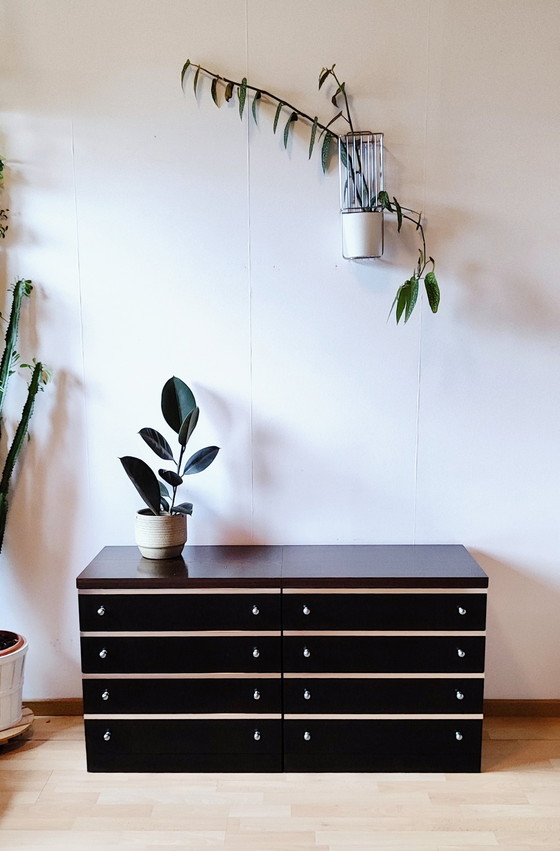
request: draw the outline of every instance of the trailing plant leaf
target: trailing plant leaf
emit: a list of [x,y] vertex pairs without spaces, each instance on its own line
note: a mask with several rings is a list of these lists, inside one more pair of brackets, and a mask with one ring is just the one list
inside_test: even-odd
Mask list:
[[319,80],[318,89],[320,90],[328,77],[330,73],[330,69],[327,69],[323,68],[319,76]]
[[398,324],[405,309],[407,304],[409,291],[409,281],[406,281],[399,289],[397,298],[396,315],[396,320],[397,324]]
[[181,87],[184,88],[184,79],[188,69],[190,67],[191,63],[189,59],[187,59],[183,66],[181,73]]
[[219,452],[219,448],[215,446],[209,446],[194,453],[188,460],[183,471],[183,475],[190,475],[201,472],[211,464]]
[[403,216],[401,206],[395,197],[393,195],[393,202],[395,207],[395,211],[397,216],[397,233],[401,231],[403,220]]
[[417,301],[419,288],[419,283],[418,278],[414,277],[409,280],[409,292],[405,312],[405,324],[410,317],[415,306]]
[[196,95],[199,78],[200,71],[201,69],[199,64],[195,73],[193,84],[194,92],[195,96]]
[[253,118],[256,124],[258,124],[257,117],[257,103],[261,100],[262,94],[260,91],[257,91],[253,97],[252,106],[251,106]]
[[159,515],[160,511],[160,491],[157,479],[151,468],[141,459],[131,456],[123,456],[120,460],[129,478],[145,503],[154,515]]
[[226,101],[228,102],[231,100],[233,93],[233,83],[229,81],[226,85],[225,92],[224,96]]
[[345,84],[343,81],[338,87],[338,88],[335,93],[332,97],[331,99],[331,103],[336,107],[338,107],[338,96],[345,93]]
[[332,147],[333,135],[329,130],[325,135],[322,146],[321,155],[321,159],[322,169],[325,174],[328,169],[329,165],[332,151]]
[[283,138],[284,148],[287,148],[287,146],[291,124],[298,120],[298,115],[294,112],[292,112],[290,117],[286,123],[284,131]]
[[181,426],[178,437],[180,445],[184,448],[189,440],[197,424],[199,417],[199,408],[195,407],[186,417]]
[[240,118],[242,118],[245,105],[246,101],[247,87],[247,79],[244,77],[238,89],[239,108],[239,112]]
[[9,378],[13,371],[14,357],[16,354],[15,348],[18,336],[22,302],[24,298],[29,297],[33,289],[31,281],[26,279],[21,279],[16,282],[13,288],[12,304],[9,321],[5,337],[5,346],[0,365],[0,433],[2,425],[2,415],[5,397]]
[[175,488],[179,487],[183,482],[183,478],[178,474],[173,471],[164,469],[159,469],[158,472],[159,476],[168,484]]
[[284,103],[280,101],[277,106],[273,122],[273,132],[276,133],[277,128],[280,115],[282,108],[284,105]]
[[318,120],[317,116],[315,116],[311,130],[310,140],[309,147],[309,159],[311,158],[315,142],[316,135],[317,131]]
[[433,313],[437,313],[440,300],[440,292],[437,280],[434,272],[433,271],[426,273],[424,280],[428,301],[431,309]]
[[192,515],[193,509],[193,503],[185,502],[174,506],[173,509],[174,513],[186,514],[187,515]]
[[139,433],[142,438],[153,451],[162,459],[167,460],[174,461],[172,450],[168,442],[157,430],[150,428],[142,428]]
[[384,209],[388,210],[389,212],[393,212],[393,210],[389,196],[386,191],[383,190],[378,193],[378,202],[380,206]]
[[220,105],[218,100],[217,89],[218,78],[215,76],[212,80],[211,87],[211,94],[213,101],[218,108]]
[[190,388],[180,379],[176,377],[171,377],[165,384],[162,391],[161,402],[161,407],[164,418],[167,424],[178,434],[181,428],[183,422],[187,416],[196,406],[196,400]]

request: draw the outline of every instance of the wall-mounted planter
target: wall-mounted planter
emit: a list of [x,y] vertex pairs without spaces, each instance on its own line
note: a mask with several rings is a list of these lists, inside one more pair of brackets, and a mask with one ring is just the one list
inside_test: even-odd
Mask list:
[[383,189],[383,133],[360,132],[347,134],[339,138],[339,157],[340,199],[342,226],[342,254],[347,259],[377,258],[383,254],[383,213],[378,201],[379,194]]
[[24,664],[28,646],[26,639],[22,636],[12,632],[0,631],[0,731],[15,726],[22,719],[22,693],[24,677]]

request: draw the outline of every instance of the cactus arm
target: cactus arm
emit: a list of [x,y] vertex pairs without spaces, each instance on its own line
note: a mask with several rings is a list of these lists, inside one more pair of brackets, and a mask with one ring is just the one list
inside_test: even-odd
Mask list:
[[0,365],[0,428],[1,430],[2,414],[5,396],[13,362],[15,350],[18,334],[22,300],[31,294],[32,286],[29,280],[19,279],[14,287],[12,305],[9,322],[5,338],[6,342]]
[[11,476],[20,453],[27,434],[36,396],[45,380],[45,368],[41,362],[37,362],[34,367],[31,380],[28,387],[27,397],[23,409],[21,419],[17,428],[6,459],[0,483],[0,549],[1,551],[4,535],[8,509],[8,492]]

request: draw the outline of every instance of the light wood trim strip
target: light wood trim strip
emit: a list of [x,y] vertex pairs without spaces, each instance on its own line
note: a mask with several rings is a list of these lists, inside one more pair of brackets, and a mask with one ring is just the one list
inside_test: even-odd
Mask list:
[[170,596],[181,595],[215,595],[220,594],[224,595],[239,594],[237,595],[269,594],[280,595],[280,588],[255,588],[251,587],[235,588],[151,588],[140,588],[132,587],[130,588],[103,588],[95,589],[91,588],[83,589],[78,589],[78,595],[166,595]]
[[439,631],[431,630],[311,630],[307,631],[297,630],[284,630],[283,635],[291,637],[302,636],[342,636],[351,637],[374,636],[403,636],[420,637],[424,636],[459,637],[485,637],[485,631],[443,630]]
[[488,588],[471,587],[465,588],[460,587],[452,588],[441,588],[437,587],[429,588],[424,587],[420,588],[410,587],[402,588],[382,587],[370,588],[366,587],[362,588],[358,587],[347,588],[343,587],[329,588],[301,588],[291,587],[282,589],[283,594],[343,595],[362,594],[372,594],[395,595],[410,594],[414,595],[421,594],[454,594],[458,595],[469,594],[488,594]]
[[286,714],[283,716],[285,720],[483,720],[483,716],[481,712],[480,714]]
[[292,673],[285,672],[283,676],[286,679],[299,679],[303,680],[312,679],[399,679],[484,679],[484,673],[463,673],[459,672],[447,673],[336,673]]
[[282,719],[281,713],[264,713],[260,714],[250,713],[172,713],[165,714],[161,713],[156,714],[146,713],[101,714],[90,714],[88,713],[84,715],[84,720],[183,720],[231,719],[278,720]]
[[248,638],[269,636],[278,637],[282,634],[279,630],[246,631],[240,630],[210,631],[165,631],[81,631],[79,636],[87,638],[113,638],[143,637],[154,638],[177,637],[195,637],[199,638],[210,637],[246,637]]
[[105,674],[101,673],[92,673],[82,674],[82,679],[103,681],[108,679],[115,680],[126,680],[130,679],[147,680],[165,680],[178,679],[182,680],[215,679],[274,679],[278,680],[282,678],[281,673],[264,673],[222,672],[216,673],[109,673]]

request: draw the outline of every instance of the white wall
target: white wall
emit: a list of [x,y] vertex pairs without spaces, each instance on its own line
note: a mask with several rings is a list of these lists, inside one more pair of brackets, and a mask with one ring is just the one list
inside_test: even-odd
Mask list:
[[[176,373],[194,387],[202,409],[197,445],[215,442],[223,448],[212,468],[192,480],[190,542],[320,543],[457,542],[466,544],[491,576],[487,697],[560,698],[559,449],[560,299],[556,272],[560,264],[557,228],[560,55],[560,17],[556,0],[350,0],[213,0],[3,0],[1,7],[0,148],[10,163],[2,205],[11,207],[10,237],[1,248],[6,285],[19,276],[32,277],[37,287],[22,330],[21,351],[48,360],[57,377],[39,401],[13,501],[0,569],[0,625],[29,637],[26,699],[80,695],[75,577],[104,544],[131,544],[136,497],[116,458],[144,452],[136,433],[144,424],[162,428],[158,397],[165,378]],[[347,83],[359,127],[385,133],[388,189],[408,205],[426,212],[430,252],[437,258],[443,305],[435,318],[423,302],[405,328],[385,320],[396,289],[413,268],[416,246],[410,232],[398,238],[389,227],[384,259],[355,264],[341,259],[336,172],[323,177],[318,158],[307,161],[307,133],[297,125],[287,153],[271,130],[271,115],[240,122],[235,105],[217,111],[204,84],[197,100],[179,87],[179,71],[187,57],[237,79],[245,76],[314,114],[331,117],[329,98],[317,89],[318,71],[334,62]],[[13,384],[13,418],[23,389]]]

